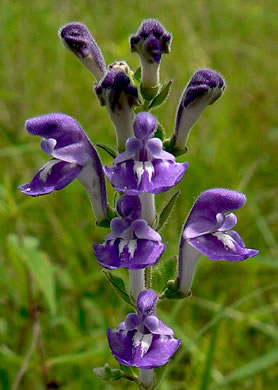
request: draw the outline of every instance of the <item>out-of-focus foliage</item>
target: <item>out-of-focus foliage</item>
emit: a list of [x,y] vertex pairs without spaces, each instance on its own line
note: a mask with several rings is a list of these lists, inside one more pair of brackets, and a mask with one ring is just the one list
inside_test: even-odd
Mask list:
[[[107,361],[111,367],[119,368],[112,356],[106,341],[106,327],[116,327],[130,309],[121,301],[107,282],[92,252],[91,245],[93,241],[101,242],[108,230],[96,228],[87,195],[77,181],[62,191],[40,198],[26,198],[17,189],[17,185],[27,182],[47,158],[39,149],[39,140],[25,133],[24,122],[27,118],[51,112],[63,112],[72,116],[80,122],[92,141],[113,145],[115,141],[113,127],[93,92],[92,76],[62,45],[57,36],[58,27],[70,21],[80,21],[87,25],[101,48],[107,62],[125,59],[134,70],[138,67],[138,56],[129,52],[128,37],[135,32],[144,18],[155,17],[173,34],[172,53],[162,58],[161,81],[174,80],[167,103],[154,111],[169,137],[173,130],[176,107],[183,89],[193,72],[202,67],[214,68],[225,76],[227,87],[224,95],[213,107],[208,107],[191,133],[187,158],[190,162],[189,170],[178,187],[182,192],[170,220],[163,230],[163,238],[169,242],[165,258],[176,255],[181,227],[194,199],[200,192],[213,187],[226,187],[247,193],[247,206],[238,213],[238,230],[247,244],[260,250],[261,256],[236,264],[200,259],[193,287],[193,297],[186,300],[163,302],[158,313],[184,342],[167,371],[161,390],[252,389],[278,389],[277,351],[278,331],[277,299],[278,281],[278,182],[277,175],[278,159],[277,70],[278,3],[272,0],[233,1],[179,0],[168,1],[102,0],[65,1],[43,0],[1,0],[0,25],[0,141],[0,234],[1,238],[0,257],[0,387],[11,389],[25,358],[28,365],[19,388],[23,390],[53,388],[58,383],[61,389],[135,389],[134,384],[103,384],[91,370]],[[36,265],[29,257],[32,250],[36,259],[45,265],[45,277],[34,275]],[[162,205],[171,194],[158,195],[158,207]],[[112,158],[100,150],[104,163],[111,163]],[[118,270],[115,274],[127,281],[127,273]],[[39,239],[39,247],[32,247],[32,239]]]

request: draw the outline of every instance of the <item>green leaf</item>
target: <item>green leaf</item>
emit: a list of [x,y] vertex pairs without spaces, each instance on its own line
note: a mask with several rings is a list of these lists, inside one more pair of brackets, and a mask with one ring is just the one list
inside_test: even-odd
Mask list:
[[12,247],[15,251],[18,258],[24,262],[45,298],[50,310],[52,314],[56,314],[55,284],[54,286],[54,269],[47,255],[43,252],[38,249],[38,241],[35,237],[25,236],[20,243],[15,234],[10,234],[8,237],[8,245]]
[[[216,343],[216,339],[218,328],[219,323],[221,319],[221,317],[216,323],[213,328],[212,331],[210,343],[207,354],[206,355],[206,361],[204,371],[202,376],[202,380],[200,390],[207,390],[210,383],[211,374],[215,349]],[[219,313],[221,312],[222,314],[223,310],[222,306],[219,311]]]
[[121,278],[114,275],[112,275],[112,273],[108,271],[103,270],[103,272],[105,276],[112,286],[121,299],[122,299],[127,303],[133,308],[135,308],[135,306],[132,302],[127,292],[124,281]]
[[108,145],[103,144],[101,143],[97,143],[96,146],[100,148],[106,152],[112,157],[113,157],[113,160],[117,155],[117,151],[113,148]]
[[159,293],[161,293],[167,286],[168,281],[176,278],[177,266],[177,256],[173,256],[169,258],[161,261],[157,263],[157,265],[152,268],[152,288]]
[[156,138],[158,138],[162,141],[163,141],[165,134],[164,130],[161,124],[159,123],[158,123],[156,131],[154,134],[155,139]]
[[134,76],[135,81],[136,80],[139,84],[141,80],[141,67],[138,67],[134,73],[133,78]]
[[149,106],[149,109],[151,109],[159,106],[165,102],[169,95],[171,86],[173,82],[173,80],[169,80],[168,82],[163,85],[159,93],[152,101]]
[[172,196],[166,203],[164,206],[164,207],[159,216],[156,230],[159,232],[161,232],[165,226],[168,221],[168,220],[172,213],[176,202],[181,192],[182,191],[178,190]]
[[237,380],[250,377],[261,371],[278,363],[278,348],[277,348],[260,357],[233,371],[228,375],[226,376],[218,383],[212,386],[213,389],[219,386],[225,385]]

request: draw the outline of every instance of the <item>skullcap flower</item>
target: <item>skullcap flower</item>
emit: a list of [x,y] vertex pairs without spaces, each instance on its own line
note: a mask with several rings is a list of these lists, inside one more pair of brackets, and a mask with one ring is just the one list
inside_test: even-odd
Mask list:
[[126,143],[126,151],[118,155],[114,160],[114,166],[110,167],[105,166],[104,171],[112,185],[116,190],[131,195],[139,194],[145,192],[156,194],[166,191],[177,184],[182,178],[189,164],[187,163],[177,163],[173,155],[162,150],[162,143],[160,139],[156,138],[152,138],[156,128],[156,119],[150,114],[146,112],[141,112],[136,117],[134,123],[134,132],[135,136],[128,139]]
[[30,134],[42,137],[41,144],[42,151],[54,158],[49,161],[39,170],[30,183],[24,184],[18,187],[22,193],[32,196],[38,196],[48,194],[55,190],[61,190],[70,183],[77,177],[86,189],[92,203],[98,222],[100,222],[106,218],[107,210],[107,202],[104,176],[101,162],[95,149],[76,120],[67,115],[59,113],[52,113],[33,118],[27,120],[25,124],[27,130]]
[[145,369],[151,369],[166,364],[178,349],[181,343],[180,338],[175,340],[173,330],[164,323],[156,316],[155,309],[158,297],[154,291],[150,289],[140,292],[137,299],[137,313],[132,313],[128,314],[124,322],[119,325],[117,329],[108,329],[107,334],[108,340],[112,353],[119,363],[128,366],[134,366]]
[[125,195],[119,199],[117,206],[117,210],[121,217],[112,219],[111,224],[111,228],[112,232],[107,235],[104,244],[94,244],[93,248],[99,264],[108,269],[116,269],[122,267],[130,269],[139,269],[154,265],[160,258],[165,249],[167,244],[162,242],[161,236],[147,224],[145,220],[141,218],[141,205],[139,196],[131,196]]
[[192,77],[185,89],[182,95],[177,111],[175,129],[173,140],[175,147],[182,149],[185,147],[190,130],[196,122],[207,105],[211,105],[222,95],[225,88],[225,82],[221,75],[214,71],[209,69],[199,69]]
[[157,20],[153,19],[148,19],[143,22],[135,35],[131,36],[130,43],[131,51],[139,53],[142,71],[142,85],[145,87],[157,87],[159,84],[159,66],[162,54],[170,52],[171,36]]
[[125,71],[127,67],[114,64],[100,83],[95,86],[95,91],[101,105],[105,105],[107,107],[108,113],[116,129],[117,143],[119,150],[124,149],[125,142],[129,137],[133,136],[133,130],[134,112],[132,107],[135,105],[140,105],[140,102],[137,88],[131,84],[130,79]]
[[231,229],[237,224],[237,219],[234,213],[225,214],[233,210],[236,210],[244,206],[246,199],[245,195],[239,192],[221,188],[216,188],[205,191],[199,196],[194,204],[186,221],[183,230],[180,244],[179,263],[179,283],[181,291],[186,292],[190,289],[192,281],[195,264],[199,256],[203,254],[212,260],[225,260],[231,262],[241,261],[258,254],[258,250],[246,248],[242,239],[238,233]]
[[98,46],[85,25],[79,23],[73,22],[75,23],[69,23],[61,27],[58,33],[64,46],[76,55],[80,61],[94,76],[98,81],[102,78],[106,71],[106,67],[104,59],[102,54]]

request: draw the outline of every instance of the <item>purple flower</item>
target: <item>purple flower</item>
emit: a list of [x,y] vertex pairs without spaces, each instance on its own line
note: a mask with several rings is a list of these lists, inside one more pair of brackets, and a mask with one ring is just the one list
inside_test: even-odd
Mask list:
[[118,155],[114,160],[114,166],[110,167],[105,166],[104,171],[112,185],[116,190],[130,195],[134,195],[146,192],[155,194],[163,192],[176,185],[182,178],[189,164],[187,163],[177,163],[173,155],[162,150],[162,143],[160,139],[156,138],[152,138],[156,128],[156,119],[150,114],[146,112],[141,112],[136,117],[134,123],[134,129],[135,137],[129,138],[126,143],[126,151]]
[[192,208],[184,226],[180,244],[179,263],[179,282],[180,290],[186,293],[190,289],[192,281],[195,264],[200,254],[203,254],[212,260],[226,260],[230,262],[241,261],[258,254],[258,250],[246,248],[243,241],[237,232],[231,229],[236,225],[237,221],[235,214],[231,213],[226,216],[226,213],[240,208],[244,206],[246,199],[244,194],[231,190],[220,188],[206,190],[198,197]]
[[142,86],[151,88],[159,86],[159,67],[162,53],[169,53],[170,51],[171,36],[157,20],[153,19],[150,19],[143,22],[135,35],[131,36],[130,43],[131,51],[139,53],[142,71]]
[[122,218],[114,218],[111,222],[111,228],[112,232],[107,235],[104,244],[99,244],[95,243],[93,246],[94,251],[100,265],[109,269],[116,269],[122,267],[130,269],[139,269],[154,265],[160,258],[165,249],[167,244],[163,243],[160,235],[148,226],[147,222],[141,217],[141,205],[139,196],[133,196],[125,195],[119,199],[117,206],[117,210]]
[[151,369],[166,364],[180,346],[182,340],[174,338],[173,330],[161,321],[155,314],[155,308],[157,301],[157,294],[152,290],[144,290],[138,295],[137,302],[137,314],[133,313],[128,314],[124,322],[119,325],[117,329],[108,329],[107,334],[108,340],[112,353],[119,363],[128,366],[134,366],[145,369]]
[[80,61],[94,76],[98,81],[102,78],[106,71],[106,67],[104,59],[102,54],[98,46],[88,30],[83,24],[79,23],[70,23],[60,28],[58,33],[65,47],[71,51],[77,56]]
[[22,193],[32,196],[38,196],[48,194],[55,190],[60,190],[66,186],[77,177],[86,189],[90,198],[98,223],[106,218],[107,210],[107,202],[104,176],[101,162],[95,149],[78,123],[71,117],[67,115],[58,113],[52,113],[33,118],[27,120],[25,124],[27,131],[31,134],[43,137],[41,143],[42,150],[53,158],[49,161],[39,170],[30,183],[18,186]]
[[119,150],[123,150],[126,140],[133,135],[133,130],[134,112],[131,106],[140,105],[140,102],[137,88],[130,83],[130,79],[123,69],[128,69],[128,68],[116,66],[109,71],[101,82],[95,87],[95,91],[99,99],[101,106],[105,105],[107,107],[108,113],[115,127],[117,136],[117,143]]
[[225,83],[221,75],[216,72],[209,69],[199,69],[192,77],[184,91],[179,104],[176,116],[175,133],[174,131],[173,142],[175,147],[182,149],[184,149],[191,128],[199,118],[200,115],[207,105],[211,105],[222,95],[225,88]]

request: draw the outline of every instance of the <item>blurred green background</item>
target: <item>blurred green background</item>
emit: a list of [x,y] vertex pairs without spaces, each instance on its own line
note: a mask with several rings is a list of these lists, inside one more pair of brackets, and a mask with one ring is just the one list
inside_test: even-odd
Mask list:
[[[277,174],[278,160],[277,69],[278,3],[273,0],[197,0],[193,1],[179,0],[142,1],[128,0],[62,0],[0,0],[1,7],[0,20],[0,165],[0,235],[2,244],[0,250],[0,387],[11,390],[15,380],[24,372],[18,388],[32,390],[51,388],[70,389],[135,389],[134,385],[121,382],[113,384],[102,383],[92,372],[92,367],[101,366],[106,361],[117,368],[106,341],[106,327],[117,327],[129,310],[108,285],[91,249],[92,241],[102,241],[108,230],[97,228],[86,193],[76,180],[62,191],[45,197],[29,198],[18,192],[17,186],[28,181],[48,158],[40,150],[38,138],[29,136],[24,129],[24,121],[30,117],[52,112],[65,112],[78,120],[93,142],[115,143],[114,132],[105,110],[99,103],[92,90],[93,78],[70,52],[66,51],[57,37],[58,28],[69,21],[80,21],[87,25],[101,48],[108,64],[118,59],[125,59],[134,70],[138,65],[138,56],[129,52],[128,37],[135,32],[144,18],[155,17],[173,34],[172,53],[162,58],[161,80],[175,79],[168,103],[154,111],[170,136],[173,130],[176,107],[183,89],[193,72],[202,67],[215,69],[225,76],[227,86],[224,96],[214,105],[207,108],[190,136],[187,158],[191,165],[179,187],[183,192],[172,218],[163,232],[163,238],[169,242],[166,256],[176,254],[181,227],[194,199],[200,192],[213,187],[226,187],[246,193],[248,201],[244,209],[237,212],[239,220],[237,228],[248,246],[261,250],[259,257],[236,264],[200,259],[194,281],[192,299],[160,304],[158,314],[184,342],[167,371],[161,390],[252,389],[278,389],[278,302],[277,298],[278,284],[278,178]],[[165,193],[157,197],[158,208],[170,195]],[[127,279],[127,272],[117,270],[115,274]],[[104,163],[110,164],[111,160],[101,152]]]

